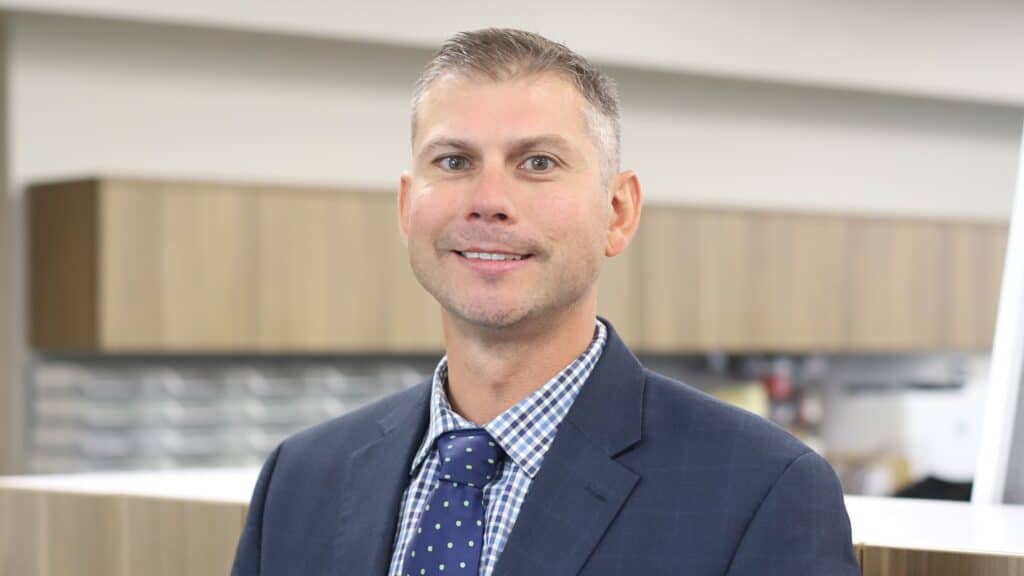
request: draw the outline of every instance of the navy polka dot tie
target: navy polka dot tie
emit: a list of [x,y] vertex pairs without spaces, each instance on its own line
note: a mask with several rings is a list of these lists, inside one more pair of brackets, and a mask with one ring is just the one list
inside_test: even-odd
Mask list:
[[478,575],[484,530],[484,508],[482,494],[484,486],[495,479],[503,453],[497,444],[482,428],[446,433],[438,438],[437,447],[441,461],[438,486],[430,496],[405,558],[402,572],[407,576],[446,575],[473,576]]

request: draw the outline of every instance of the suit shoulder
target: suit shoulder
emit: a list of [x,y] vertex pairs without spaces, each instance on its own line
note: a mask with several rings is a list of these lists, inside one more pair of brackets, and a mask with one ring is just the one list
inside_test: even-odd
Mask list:
[[706,452],[709,459],[714,459],[716,454],[721,458],[729,458],[750,463],[772,464],[784,466],[812,450],[784,429],[762,417],[727,403],[688,385],[645,368],[646,381],[644,406],[645,434],[676,442],[678,446],[686,446],[691,454]]

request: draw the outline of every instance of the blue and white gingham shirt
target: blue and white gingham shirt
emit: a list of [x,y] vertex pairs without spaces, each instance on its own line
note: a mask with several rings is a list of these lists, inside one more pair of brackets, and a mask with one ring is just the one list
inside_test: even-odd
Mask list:
[[[587,349],[568,366],[537,390],[498,416],[483,427],[506,453],[496,479],[482,490],[486,521],[479,576],[491,576],[511,532],[525,497],[562,422],[602,353],[607,337],[606,327],[597,319],[594,337]],[[402,567],[405,555],[430,494],[437,487],[440,461],[435,445],[436,437],[451,431],[479,427],[453,411],[446,396],[447,360],[444,356],[435,371],[432,386],[429,427],[410,469],[412,480],[403,496],[389,576],[403,576]]]

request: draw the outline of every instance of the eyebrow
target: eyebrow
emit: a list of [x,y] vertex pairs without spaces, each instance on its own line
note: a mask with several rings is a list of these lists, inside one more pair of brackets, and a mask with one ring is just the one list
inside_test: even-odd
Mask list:
[[[569,155],[573,153],[573,147],[565,138],[556,134],[545,134],[543,135],[533,136],[513,141],[510,147],[513,154],[520,154],[531,149],[547,147],[556,149],[564,154]],[[465,139],[449,137],[440,137],[429,141],[424,145],[418,156],[427,156],[439,149],[452,149],[474,153],[479,153],[479,148]]]
[[440,137],[430,141],[424,145],[418,156],[421,157],[432,154],[435,150],[442,149],[453,149],[471,152],[476,152],[477,148],[467,141],[459,138],[444,137]]
[[571,154],[573,150],[572,145],[564,138],[558,135],[553,134],[524,138],[513,143],[512,150],[517,154],[536,148],[553,148],[565,154]]

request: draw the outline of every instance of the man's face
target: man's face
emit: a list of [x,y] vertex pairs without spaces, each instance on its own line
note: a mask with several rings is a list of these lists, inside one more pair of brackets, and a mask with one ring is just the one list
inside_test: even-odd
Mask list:
[[586,101],[572,84],[555,75],[537,75],[499,82],[456,76],[440,77],[425,93],[419,105],[411,175],[403,175],[400,197],[401,225],[407,239],[411,266],[422,285],[439,301],[449,318],[481,327],[502,328],[541,318],[555,320],[564,312],[592,305],[596,297],[595,283],[607,248],[610,204],[601,176],[602,158],[585,122]]

